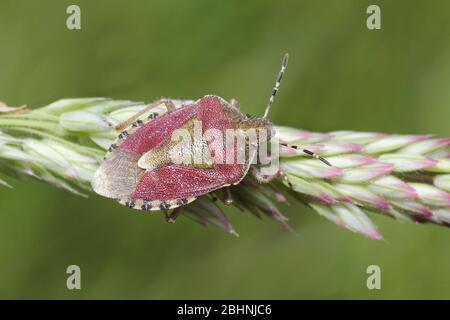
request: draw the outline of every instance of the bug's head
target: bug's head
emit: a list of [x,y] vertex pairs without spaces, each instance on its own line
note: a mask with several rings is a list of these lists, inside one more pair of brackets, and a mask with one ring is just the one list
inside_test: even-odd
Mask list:
[[258,139],[258,143],[263,143],[261,142],[269,141],[274,134],[273,125],[271,121],[265,118],[256,117],[247,115],[243,120],[239,123],[238,128],[245,132],[255,132]]

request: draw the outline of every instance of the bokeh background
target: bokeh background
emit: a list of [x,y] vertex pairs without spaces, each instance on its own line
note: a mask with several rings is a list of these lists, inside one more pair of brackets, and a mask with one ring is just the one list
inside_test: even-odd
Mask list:
[[[107,0],[47,1],[0,0],[0,99],[14,105],[42,106],[64,97],[104,96],[113,98],[150,101],[162,96],[196,98],[213,93],[227,98],[237,98],[247,113],[262,114],[284,51],[289,52],[291,59],[282,88],[270,117],[275,123],[319,131],[345,129],[405,133],[431,133],[450,136],[450,2],[441,0],[425,1],[326,0],[296,1],[196,1],[117,1]],[[112,201],[95,196],[84,199],[39,182],[14,182],[15,189],[0,188],[0,298],[61,298],[216,299],[220,298],[275,299],[323,298],[327,299],[450,298],[450,230],[430,225],[415,225],[374,217],[385,237],[383,241],[376,242],[340,229],[297,203],[283,210],[290,218],[298,235],[287,234],[275,221],[257,219],[238,212],[228,212],[241,237],[235,238],[212,226],[204,228],[183,217],[169,226],[159,214],[136,214]],[[82,291],[66,289],[66,267],[72,264],[80,265],[82,272]],[[66,8],[70,3],[81,6],[82,30],[66,30]],[[372,31],[366,28],[366,9],[371,3],[381,6],[382,30]],[[380,265],[382,273],[382,290],[366,289],[366,267],[372,264]]]

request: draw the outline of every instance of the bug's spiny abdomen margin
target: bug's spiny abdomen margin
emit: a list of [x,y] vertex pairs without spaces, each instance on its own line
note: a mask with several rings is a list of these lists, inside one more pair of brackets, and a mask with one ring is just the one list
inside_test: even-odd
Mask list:
[[[201,121],[203,131],[212,128],[220,131],[225,138],[225,130],[231,127],[230,121],[223,111],[224,100],[214,96],[207,96],[193,104],[166,114],[158,118],[134,124],[121,133],[112,150],[108,154],[94,177],[92,185],[95,191],[104,196],[117,199],[121,203],[131,208],[145,210],[162,210],[171,209],[189,203],[201,195],[238,181],[242,178],[244,170],[241,164],[215,164],[213,169],[202,169],[183,166],[169,165],[151,170],[145,170],[138,165],[138,161],[144,153],[167,142],[171,137],[172,133],[190,119],[194,117]],[[214,152],[222,152],[225,150],[214,150]],[[214,149],[213,145],[209,145],[210,149]]]
[[156,210],[167,209],[179,206],[195,200],[195,198],[183,198],[160,201],[160,199],[138,199],[134,198],[134,194],[140,182],[147,171],[138,166],[138,162],[143,153],[159,145],[171,137],[172,132],[195,114],[195,108],[192,106],[187,106],[171,113],[170,119],[167,114],[157,118],[150,117],[143,121],[131,125],[118,135],[117,139],[112,145],[104,160],[95,174],[92,181],[92,187],[95,192],[106,197],[116,199],[123,204],[136,209],[151,210]]

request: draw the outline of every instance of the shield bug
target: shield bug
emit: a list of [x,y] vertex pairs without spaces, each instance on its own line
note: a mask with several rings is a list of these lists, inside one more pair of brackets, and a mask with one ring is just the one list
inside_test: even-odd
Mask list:
[[[254,175],[259,182],[267,182],[272,178],[259,174],[258,167],[254,161],[256,152],[261,145],[269,143],[272,135],[272,125],[267,116],[277,94],[288,62],[288,54],[283,57],[281,69],[270,97],[263,117],[253,117],[242,113],[237,102],[233,99],[230,103],[218,96],[208,95],[196,101],[162,99],[151,104],[117,127],[120,132],[116,141],[112,144],[92,181],[93,190],[103,196],[116,199],[121,203],[131,208],[146,210],[166,210],[186,205],[202,195],[238,183],[248,174]],[[184,148],[172,138],[181,130],[189,136],[190,147]],[[240,139],[241,143],[228,145],[225,138],[231,129]],[[159,113],[151,112],[162,105],[168,112]],[[194,159],[196,153],[201,155],[200,161],[183,161]],[[322,160],[327,161],[306,150],[302,151]],[[237,162],[238,154],[244,154],[244,158]],[[222,161],[231,154],[230,161]],[[298,149],[297,146],[282,145]]]

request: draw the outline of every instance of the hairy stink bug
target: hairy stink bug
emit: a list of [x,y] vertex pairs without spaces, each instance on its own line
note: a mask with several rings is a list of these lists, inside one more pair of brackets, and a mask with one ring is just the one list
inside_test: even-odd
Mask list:
[[[103,196],[116,199],[122,204],[132,208],[144,210],[166,210],[182,206],[193,201],[199,196],[227,186],[239,183],[250,171],[260,182],[270,181],[270,177],[259,176],[257,167],[253,162],[258,146],[269,143],[272,132],[272,125],[267,116],[277,93],[288,61],[287,53],[283,59],[282,65],[263,117],[259,118],[242,114],[235,99],[229,102],[217,96],[209,95],[195,101],[162,99],[153,103],[117,127],[120,132],[117,139],[110,147],[101,165],[94,175],[92,186],[95,192]],[[239,134],[243,143],[229,146],[226,156],[224,146],[228,146],[226,139],[229,130],[233,130]],[[190,143],[189,148],[180,147],[174,136],[181,130],[188,134]],[[151,112],[154,108],[163,106],[168,110],[162,114]],[[196,153],[201,154],[200,161],[182,161],[187,159],[192,160]],[[266,133],[266,135],[253,135],[253,140],[247,132]],[[237,154],[244,154],[244,161],[237,161]],[[320,158],[307,150],[302,150],[311,155]],[[223,161],[231,153],[230,161]],[[176,104],[183,105],[177,109]]]

